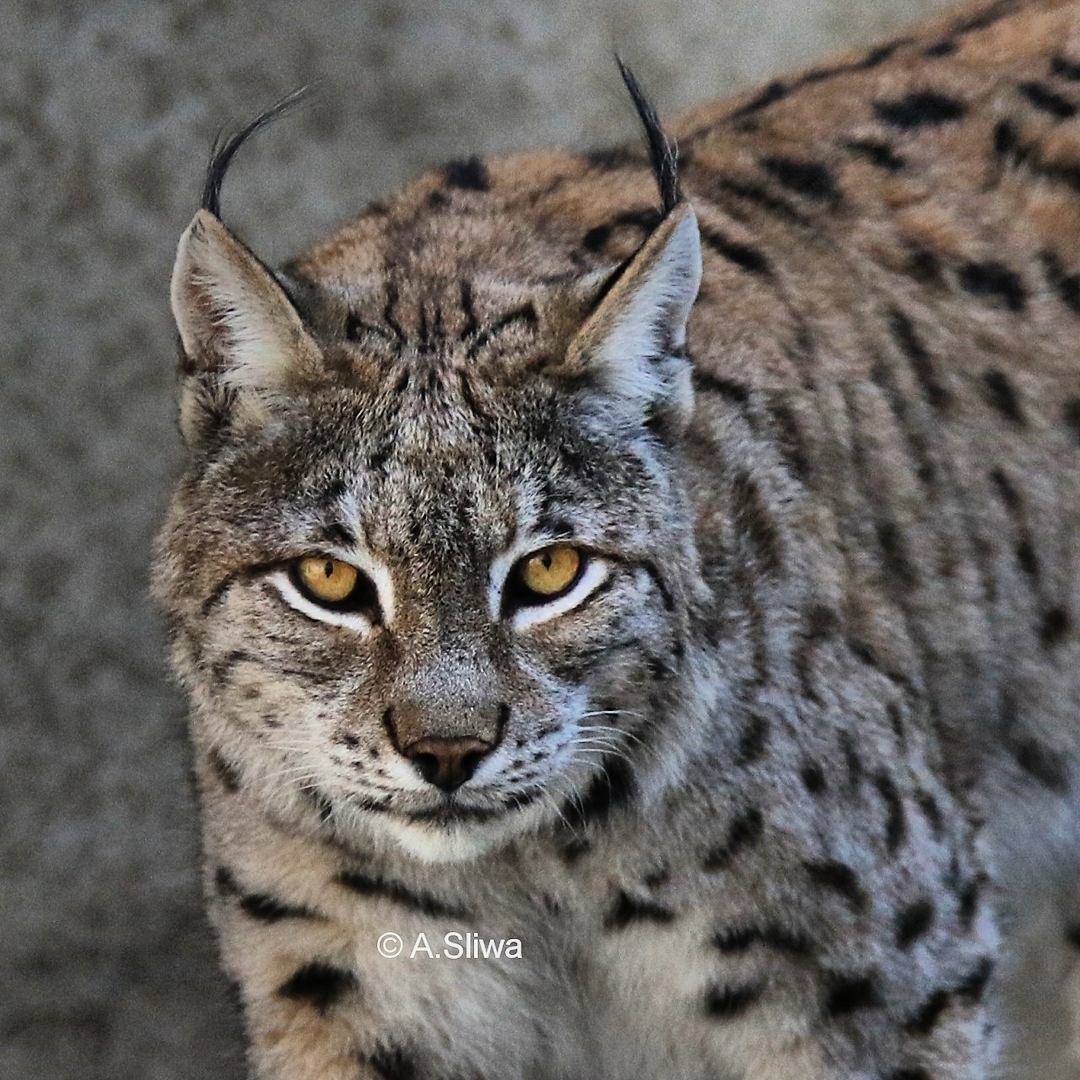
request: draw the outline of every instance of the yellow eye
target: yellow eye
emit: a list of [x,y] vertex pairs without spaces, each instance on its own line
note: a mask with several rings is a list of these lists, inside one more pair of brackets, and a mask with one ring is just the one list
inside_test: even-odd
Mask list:
[[568,545],[554,545],[530,555],[519,564],[518,575],[522,584],[532,593],[541,597],[551,597],[565,590],[576,578],[582,562],[581,556],[577,549]]
[[346,563],[327,557],[307,557],[299,560],[296,565],[296,576],[300,585],[314,600],[328,604],[336,604],[347,601],[356,588],[360,575],[357,569]]

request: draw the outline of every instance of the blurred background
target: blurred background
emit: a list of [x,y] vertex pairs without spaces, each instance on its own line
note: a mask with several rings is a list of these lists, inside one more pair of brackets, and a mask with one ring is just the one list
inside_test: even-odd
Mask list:
[[229,3],[224,0],[4,0],[0,5],[0,944],[0,1079],[227,1080],[243,1076],[240,1025],[220,976],[197,885],[198,840],[181,699],[163,667],[163,631],[146,598],[151,543],[178,460],[172,398],[175,345],[166,296],[175,243],[196,207],[207,150],[219,127],[234,127],[300,84],[318,83],[310,102],[245,148],[225,188],[225,217],[269,263],[281,261],[413,174],[447,158],[558,143],[582,148],[636,138],[636,125],[611,57],[619,49],[666,112],[729,92],[848,44],[869,41],[941,5],[941,0],[326,0]]

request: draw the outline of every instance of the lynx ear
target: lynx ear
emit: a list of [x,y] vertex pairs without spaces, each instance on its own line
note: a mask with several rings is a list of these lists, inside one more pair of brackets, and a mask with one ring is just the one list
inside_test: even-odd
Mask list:
[[268,270],[209,211],[199,210],[179,242],[171,287],[172,308],[184,355],[185,388],[181,416],[185,437],[198,437],[199,409],[214,411],[219,422],[224,403],[242,410],[252,419],[317,371],[321,352],[305,330],[293,304]]
[[681,356],[686,337],[686,324],[700,284],[702,270],[699,231],[692,207],[682,201],[667,215],[606,294],[575,337],[556,373],[588,378],[615,400],[628,420],[680,432],[688,420],[692,406],[689,363]]

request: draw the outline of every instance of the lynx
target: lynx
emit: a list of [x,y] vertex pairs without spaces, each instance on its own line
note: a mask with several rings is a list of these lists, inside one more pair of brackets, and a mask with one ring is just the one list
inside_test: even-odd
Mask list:
[[206,888],[226,967],[242,994],[254,1077],[288,1080],[989,1080],[1009,1052],[1014,1024],[1003,1005],[1024,918],[1040,889],[1071,882],[1080,847],[1080,18],[1078,0],[1011,0],[958,11],[886,43],[674,120],[666,137],[633,75],[623,75],[647,132],[642,148],[460,160],[424,176],[275,272],[221,223],[220,186],[236,149],[274,110],[214,152],[201,208],[180,241],[171,294],[180,341],[180,424],[188,455],[159,544],[155,590],[170,622],[174,667],[187,690],[205,828]]

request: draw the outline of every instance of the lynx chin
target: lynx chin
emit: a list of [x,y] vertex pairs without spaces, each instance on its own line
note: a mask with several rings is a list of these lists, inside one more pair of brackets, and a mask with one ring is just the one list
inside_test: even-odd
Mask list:
[[[958,10],[889,41],[661,124],[632,74],[622,73],[646,133],[643,146],[456,161],[417,180],[280,269],[268,269],[222,221],[219,191],[235,151],[287,101],[214,150],[201,207],[180,240],[170,295],[180,340],[180,424],[187,457],[159,543],[154,590],[170,624],[173,664],[187,692],[204,818],[207,893],[225,964],[244,1000],[252,1076],[264,1080],[976,1080],[1023,1075],[1023,1026],[1010,1007],[1034,908],[1052,893],[1079,896],[1080,781],[1080,0],[1003,0]],[[1064,907],[1049,932],[1062,975],[1045,974],[1045,1000],[1063,995],[1080,932]],[[408,962],[417,940],[519,945],[468,952],[469,963]],[[406,954],[382,956],[375,943],[392,930]]]

